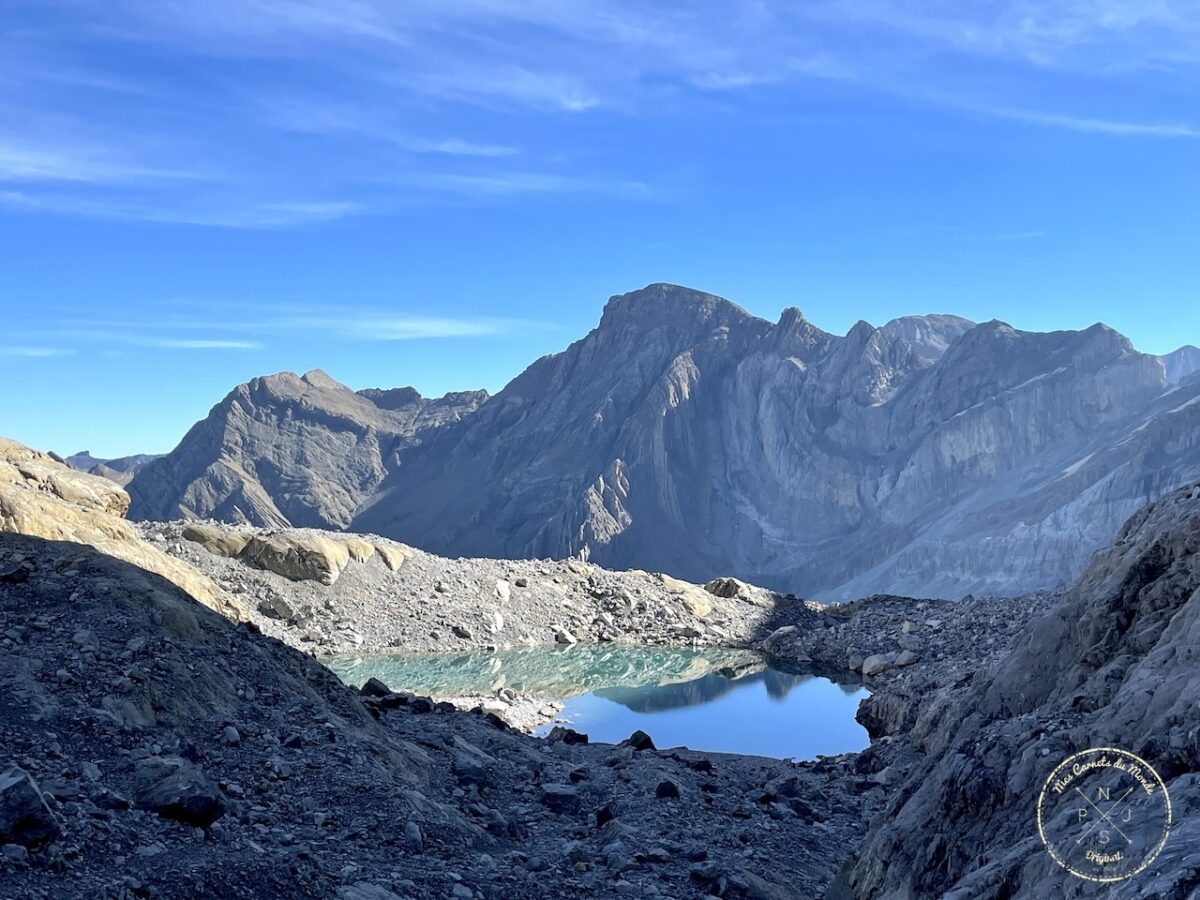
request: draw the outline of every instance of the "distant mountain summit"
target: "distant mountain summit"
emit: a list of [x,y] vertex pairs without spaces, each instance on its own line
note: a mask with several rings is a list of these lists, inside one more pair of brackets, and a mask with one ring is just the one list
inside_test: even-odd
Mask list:
[[1163,365],[1168,383],[1177,384],[1194,373],[1200,370],[1200,349],[1192,345],[1186,345],[1174,351],[1158,357]]
[[143,519],[210,518],[272,526],[291,525],[342,528],[392,468],[398,465],[400,453],[417,445],[426,432],[448,424],[473,411],[488,395],[483,391],[454,394],[438,399],[427,399],[411,388],[355,392],[317,369],[300,376],[288,372],[258,378],[236,388],[191,429],[174,452],[146,466],[130,484],[131,517]]
[[72,468],[103,477],[123,486],[128,484],[140,469],[160,456],[152,454],[139,454],[110,459],[99,458],[92,455],[89,451],[85,450],[67,457],[63,461]]
[[[674,285],[658,284],[608,300],[597,328],[562,352],[537,360],[495,397],[417,401],[393,391],[353,393],[274,375],[237,389],[165,459],[144,469],[132,485],[136,516],[199,515],[344,527],[390,536],[448,556],[586,556],[608,567],[661,570],[698,582],[725,573],[810,596],[841,599],[880,591],[945,596],[974,592],[1014,593],[1068,582],[1141,504],[1200,474],[1200,378],[1171,383],[1166,362],[1139,352],[1108,326],[1044,334],[942,315],[903,317],[878,328],[861,321],[843,336],[826,333],[791,308],[772,324],[723,298]],[[294,380],[269,390],[259,384],[287,378]]]

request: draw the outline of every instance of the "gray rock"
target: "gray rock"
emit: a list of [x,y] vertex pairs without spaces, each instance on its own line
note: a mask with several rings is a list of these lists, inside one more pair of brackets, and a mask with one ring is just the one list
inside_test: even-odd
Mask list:
[[177,757],[147,760],[140,764],[134,774],[135,786],[132,796],[135,805],[164,817],[200,827],[208,827],[225,812],[225,801],[216,783],[197,767]]
[[681,793],[679,784],[675,781],[668,779],[664,779],[657,784],[655,791],[655,797],[658,799],[678,799]]
[[0,844],[16,844],[25,847],[41,845],[55,838],[59,832],[59,825],[34,781],[26,771],[14,765],[0,775]]
[[337,900],[404,900],[399,895],[377,884],[366,882],[359,882],[348,885],[344,885],[338,888],[336,895]]
[[861,671],[864,676],[872,676],[880,674],[893,666],[895,660],[890,654],[876,655],[869,656],[863,661]]
[[636,751],[640,751],[655,750],[655,745],[650,735],[641,730],[635,730],[630,737],[621,742],[620,746],[629,747]]
[[541,802],[553,812],[564,815],[572,815],[580,811],[581,803],[579,794],[576,788],[568,784],[543,784],[541,792]]
[[424,840],[422,830],[417,822],[407,822],[404,827],[404,833],[405,845],[409,851],[419,853],[423,851],[424,847]]

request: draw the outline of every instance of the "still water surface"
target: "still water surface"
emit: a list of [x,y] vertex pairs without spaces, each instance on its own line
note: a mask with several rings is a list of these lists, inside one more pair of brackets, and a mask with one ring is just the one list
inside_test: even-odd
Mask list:
[[[755,653],[728,650],[598,645],[563,648],[540,648],[489,653],[431,654],[343,657],[325,661],[346,682],[357,686],[374,676],[393,689],[439,698],[490,693],[502,688],[545,694],[566,704],[560,717],[595,741],[616,743],[640,728],[650,734],[659,748],[684,746],[697,750],[738,753],[796,759],[861,750],[869,744],[866,732],[854,719],[858,704],[868,693],[858,684],[838,684],[826,678],[777,668]],[[543,736],[553,726],[545,725],[535,733]]]

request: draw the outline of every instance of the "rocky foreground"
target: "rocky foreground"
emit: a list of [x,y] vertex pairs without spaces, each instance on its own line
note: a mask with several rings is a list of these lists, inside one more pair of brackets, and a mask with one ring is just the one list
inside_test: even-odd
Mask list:
[[[882,596],[829,608],[721,578],[703,587],[652,574],[609,572],[581,562],[446,560],[373,537],[305,531],[123,523],[121,496],[39,454],[8,444],[0,465],[0,623],[0,897],[333,897],[354,900],[430,897],[701,896],[779,898],[1192,897],[1200,887],[1200,740],[1195,713],[1200,694],[1200,487],[1179,490],[1141,512],[1068,592],[1005,600],[971,597],[959,603]],[[653,748],[652,736],[634,735],[624,746],[589,745],[567,729],[543,742],[514,731],[492,710],[466,711],[369,683],[358,693],[341,684],[312,654],[338,650],[487,649],[572,641],[678,643],[749,647],[811,667],[857,672],[874,691],[858,714],[874,740],[865,752],[801,763]],[[1092,886],[1061,871],[1038,843],[1028,792],[1068,753],[1099,744],[1122,746],[1150,760],[1167,781],[1176,809],[1176,830],[1153,867],[1117,887]]]

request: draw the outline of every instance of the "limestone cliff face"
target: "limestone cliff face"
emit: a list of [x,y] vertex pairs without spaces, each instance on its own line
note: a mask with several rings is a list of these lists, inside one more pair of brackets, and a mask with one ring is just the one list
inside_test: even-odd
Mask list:
[[356,510],[398,462],[400,453],[419,442],[424,432],[470,413],[487,397],[484,392],[456,394],[440,399],[425,399],[412,389],[355,393],[317,369],[300,377],[287,372],[255,379],[235,389],[189,432],[173,452],[145,466],[127,487],[132,498],[132,519],[211,518],[269,526],[346,527]]
[[469,418],[441,429],[393,470],[352,520],[353,530],[378,532],[444,554],[559,557],[583,552],[604,566],[664,570],[698,582],[729,573],[763,584],[821,598],[849,598],[882,591],[958,597],[970,591],[1018,592],[1068,583],[1140,505],[1200,475],[1200,381],[1168,385],[1160,359],[1135,352],[1125,338],[1101,324],[1080,332],[1026,333],[998,321],[977,325],[949,316],[908,317],[877,328],[860,321],[846,336],[830,335],[788,309],[776,324],[754,317],[725,299],[670,285],[653,286],[609,300],[598,328],[562,353],[539,360]]
[[[867,702],[860,716],[876,732],[893,730],[903,722],[915,722],[908,734],[924,755],[883,815],[874,820],[866,842],[835,896],[886,898],[948,897],[957,899],[1063,897],[1192,898],[1200,882],[1193,851],[1200,836],[1200,819],[1194,814],[1200,799],[1200,737],[1195,710],[1200,697],[1196,649],[1200,644],[1200,484],[1174,491],[1130,518],[1109,550],[1098,556],[1055,608],[1029,626],[1009,656],[978,672],[969,684],[950,688],[928,685],[907,711],[892,698],[886,703]],[[1149,762],[1166,782],[1176,813],[1174,830],[1155,866],[1108,893],[1059,869],[1039,843],[1033,820],[1033,798],[1057,763],[1072,753],[1095,746],[1124,748]]]

